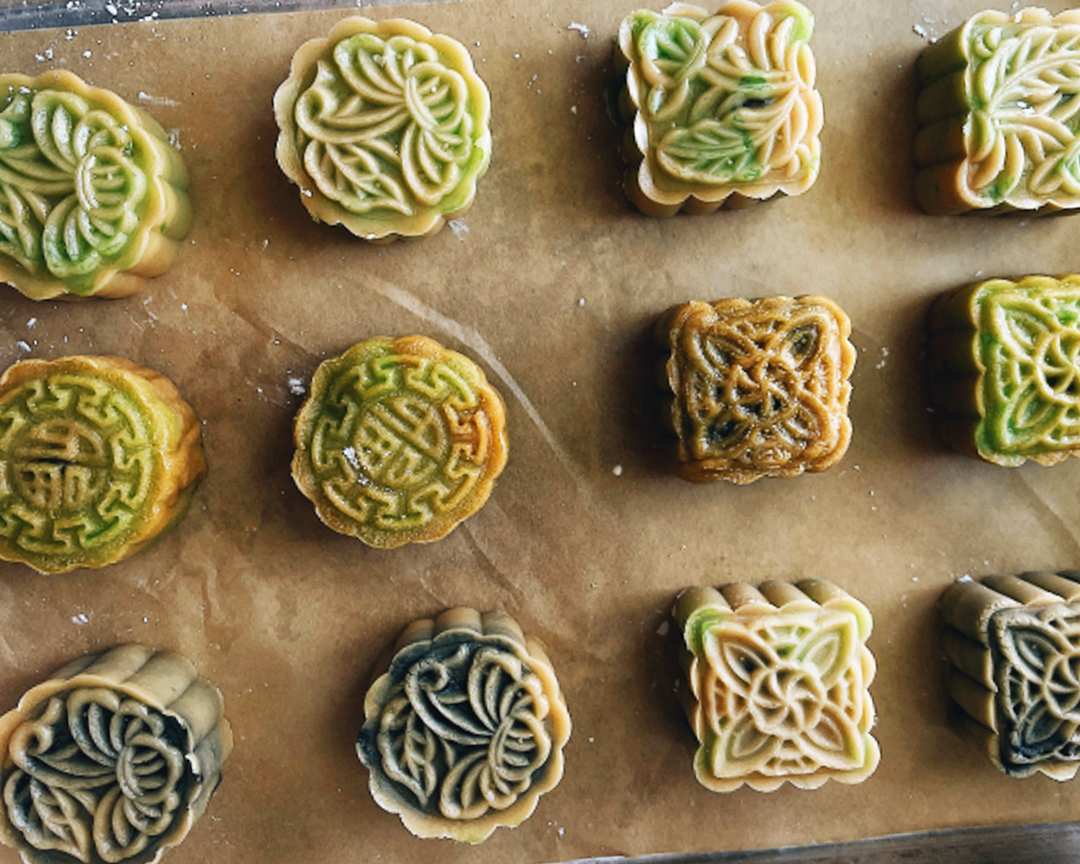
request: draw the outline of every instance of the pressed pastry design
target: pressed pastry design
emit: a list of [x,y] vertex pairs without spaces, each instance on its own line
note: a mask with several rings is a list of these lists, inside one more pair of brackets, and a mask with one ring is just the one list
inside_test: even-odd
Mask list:
[[665,368],[666,385],[671,396],[666,419],[678,438],[678,454],[684,478],[700,483],[721,479],[745,485],[763,476],[787,477],[828,468],[844,456],[850,439],[851,426],[847,413],[855,351],[848,339],[851,321],[833,301],[818,295],[795,298],[773,297],[753,301],[730,299],[709,303],[694,301],[671,308],[657,323],[656,339],[669,354]]
[[317,221],[343,225],[359,237],[376,241],[428,235],[472,206],[477,182],[488,167],[491,153],[490,97],[465,48],[458,42],[405,19],[376,22],[361,17],[339,21],[327,38],[309,41],[294,55],[290,76],[275,94],[275,113],[280,130],[276,155],[283,172],[301,188],[303,204]]
[[0,718],[0,751],[3,755],[2,782],[4,807],[0,810],[0,841],[18,850],[26,864],[144,864],[158,861],[164,851],[179,844],[205,809],[220,780],[221,768],[233,745],[219,690],[197,675],[191,663],[174,654],[137,645],[126,645],[76,660],[24,695],[17,708]]
[[1080,207],[1080,26],[1080,10],[1068,10],[1054,17],[1044,9],[1031,8],[1009,15],[994,11],[981,12],[922,52],[917,66],[922,88],[917,104],[919,130],[914,151],[921,170],[916,177],[916,194],[922,208],[931,214],[948,214],[974,210],[1059,210]]
[[952,447],[1003,466],[1016,466],[1029,459],[1048,466],[1080,452],[1080,275],[1055,278],[1029,276],[1015,283],[1001,278],[971,285],[940,297],[930,314],[930,363],[939,432]]
[[322,363],[315,373],[308,398],[296,417],[293,475],[300,490],[314,502],[321,521],[338,532],[355,536],[371,546],[387,548],[440,539],[483,505],[506,462],[508,450],[503,402],[475,362],[423,336],[377,338],[358,343],[341,356]]
[[133,107],[112,92],[90,86],[68,71],[53,71],[31,78],[18,74],[0,74],[0,281],[9,282],[29,298],[40,300],[63,295],[117,297],[134,293],[146,278],[158,275],[171,266],[191,219],[185,167],[160,126],[144,111]]
[[712,791],[729,792],[745,784],[759,791],[772,791],[787,781],[802,789],[817,788],[831,778],[844,783],[860,783],[876,769],[880,750],[870,731],[876,716],[868,688],[875,674],[874,658],[864,644],[872,629],[871,615],[863,605],[830,582],[809,579],[796,584],[768,582],[756,587],[738,582],[721,588],[693,587],[680,594],[673,612],[684,642],[681,651],[688,688],[682,691],[686,713],[700,745],[693,762],[697,779]]
[[962,733],[980,746],[1000,770],[1018,778],[1040,772],[1059,781],[1074,778],[1080,763],[1080,570],[1057,573],[1039,572],[956,582],[941,597],[940,608],[946,626],[942,640],[949,663],[947,685],[955,707],[954,717]]
[[185,513],[195,486],[205,473],[198,419],[168,378],[117,357],[70,356],[51,360],[27,360],[13,365],[0,378],[0,559],[23,562],[42,572],[53,573],[114,563],[141,549]]
[[677,3],[658,13],[642,9],[630,14],[619,27],[615,65],[626,72],[620,111],[629,128],[624,152],[629,166],[626,181],[627,196],[647,215],[670,216],[682,209],[697,213],[710,212],[723,205],[740,206],[781,193],[793,195],[806,191],[818,177],[823,113],[821,98],[815,87],[816,68],[808,42],[813,30],[813,16],[795,0],[777,0],[763,7],[749,0],[730,0],[713,15],[694,5]]
[[563,774],[563,749],[571,733],[571,721],[552,667],[541,643],[524,636],[516,621],[504,613],[458,608],[412,623],[397,640],[392,659],[370,687],[365,700],[365,721],[357,743],[358,756],[370,771],[370,789],[377,803],[390,813],[398,813],[408,830],[421,837],[447,837],[474,843],[485,839],[499,826],[514,827],[532,815],[540,795],[555,787]]

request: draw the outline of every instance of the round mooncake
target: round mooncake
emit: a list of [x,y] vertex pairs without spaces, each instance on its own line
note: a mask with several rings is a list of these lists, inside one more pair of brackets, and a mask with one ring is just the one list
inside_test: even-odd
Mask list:
[[314,502],[319,517],[326,525],[375,547],[392,548],[411,542],[430,542],[441,538],[484,505],[508,455],[504,403],[475,362],[423,336],[369,339],[320,365],[314,374],[309,396],[296,417],[293,477],[300,490]]
[[50,71],[33,78],[14,73],[0,75],[0,257],[0,282],[8,282],[31,299],[40,300],[64,295],[118,297],[134,293],[145,280],[169,269],[192,219],[186,168],[159,124],[144,111],[130,105],[113,92],[90,86],[68,71]]
[[415,22],[398,19],[379,22],[355,16],[337,23],[327,38],[307,41],[293,56],[290,75],[275,94],[274,109],[280,131],[276,158],[285,175],[300,187],[303,204],[316,221],[343,225],[356,236],[376,242],[434,234],[448,220],[463,214],[473,203],[477,182],[489,166],[492,144],[489,126],[490,96],[465,47],[448,36],[433,33]]
[[395,643],[392,661],[382,668],[365,696],[365,721],[357,743],[358,756],[370,771],[370,790],[376,802],[386,811],[398,814],[409,831],[423,838],[447,837],[474,844],[485,840],[498,826],[516,827],[533,813],[540,795],[556,787],[564,771],[563,749],[571,733],[570,717],[552,666],[540,642],[524,636],[517,622],[506,613],[457,608],[411,624]]
[[23,562],[43,573],[57,573],[114,563],[140,550],[185,513],[195,486],[206,472],[197,416],[166,377],[121,358],[104,356],[71,356],[50,360],[25,360],[9,368],[0,379],[0,559]]
[[25,694],[16,708],[0,718],[0,786],[4,794],[0,812],[0,842],[17,850],[26,864],[150,864],[185,838],[220,782],[222,765],[233,747],[232,730],[223,715],[223,699],[216,687],[198,676],[191,662],[170,652],[129,644],[77,659]]

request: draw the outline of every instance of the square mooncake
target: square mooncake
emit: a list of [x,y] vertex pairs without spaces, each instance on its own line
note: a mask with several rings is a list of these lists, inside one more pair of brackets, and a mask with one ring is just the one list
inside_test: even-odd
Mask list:
[[962,734],[979,744],[997,767],[1010,776],[1024,777],[1039,772],[1058,780],[1072,779],[1080,766],[1080,677],[1080,570],[989,577],[980,582],[968,579],[954,583],[941,598],[940,610],[945,623],[943,645],[948,661],[947,688],[955,706],[954,717]]
[[1080,127],[1080,98],[1077,94],[1080,65],[1080,10],[1068,10],[1054,16],[1044,9],[1028,8],[1011,15],[995,11],[981,12],[922,52],[916,65],[921,87],[917,105],[918,130],[914,156],[920,168],[915,181],[916,197],[922,209],[931,214],[954,214],[974,210],[995,212],[1072,210],[1080,206],[1080,162],[1076,157]]
[[787,781],[802,789],[815,789],[831,778],[846,784],[860,783],[876,770],[880,749],[870,733],[876,716],[868,688],[875,674],[875,661],[865,643],[872,629],[872,618],[865,606],[832,583],[814,578],[793,584],[769,581],[757,587],[744,583],[686,589],[679,596],[673,613],[683,640],[681,654],[688,687],[682,691],[684,708],[700,745],[694,760],[695,775],[704,786],[716,792],[730,792],[745,784],[758,791],[773,791]]
[[848,340],[851,329],[849,318],[831,299],[808,295],[800,297],[770,297],[757,300],[727,299],[709,303],[693,301],[671,308],[657,324],[656,339],[669,354],[663,373],[664,386],[670,397],[665,419],[678,438],[678,457],[683,478],[697,483],[722,479],[744,485],[765,476],[790,477],[809,471],[821,471],[835,464],[845,453],[852,433],[847,411],[851,388],[849,379],[855,363],[855,349]]
[[934,305],[929,320],[931,382],[940,435],[956,450],[1004,466],[1017,466],[1030,459],[1046,466],[1080,453],[1080,275],[1057,278],[1030,276],[1015,283],[1001,278],[968,286],[942,296]]

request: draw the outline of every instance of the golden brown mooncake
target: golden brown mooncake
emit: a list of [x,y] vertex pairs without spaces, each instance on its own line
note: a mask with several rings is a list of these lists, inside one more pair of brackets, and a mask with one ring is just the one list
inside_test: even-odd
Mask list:
[[1004,466],[1019,466],[1029,459],[1047,467],[1080,453],[1080,275],[1059,277],[1029,276],[1015,282],[1004,279],[987,280],[944,294],[934,303],[929,318],[929,364],[937,427],[944,440],[957,451]]
[[1066,10],[1055,16],[1043,8],[1027,8],[1011,14],[995,11],[982,11],[921,52],[917,65],[921,89],[917,103],[918,128],[914,155],[919,168],[914,187],[920,208],[931,214],[955,214],[974,210],[992,213],[1073,211],[1080,205],[1080,163],[1075,156],[1080,145],[1080,115],[1076,95],[1080,58],[1080,10]]
[[1060,781],[1074,778],[1080,765],[1080,735],[1076,713],[1080,702],[1080,571],[1035,571],[1013,576],[991,576],[979,581],[963,579],[948,587],[938,604],[944,622],[943,645],[948,662],[947,687],[953,706],[952,718],[963,736],[976,743],[998,769],[1013,777],[1027,777],[1037,772]]
[[654,335],[667,356],[662,375],[667,401],[665,420],[678,439],[677,453],[682,477],[693,482],[709,482],[722,479],[742,485],[764,477],[785,477],[828,469],[846,453],[852,431],[847,412],[856,353],[849,340],[851,321],[835,302],[822,296],[808,295],[794,298],[779,296],[756,300],[728,299],[707,303],[695,300],[672,308],[658,321]]
[[159,124],[143,110],[132,106],[111,91],[90,86],[68,71],[56,70],[33,77],[12,73],[0,75],[0,262],[0,279],[36,301],[61,296],[121,297],[135,292],[147,278],[159,275],[171,266],[191,220],[186,167]]
[[628,167],[625,182],[627,196],[643,213],[657,217],[741,207],[781,194],[798,195],[810,188],[819,173],[823,116],[822,99],[815,88],[816,68],[809,44],[814,22],[809,9],[794,0],[775,0],[763,6],[749,0],[728,0],[714,14],[691,4],[675,3],[659,14],[645,9],[630,13],[620,25],[615,50],[615,65],[623,79],[619,112],[627,128],[622,152]]
[[0,841],[17,850],[27,864],[150,864],[181,842],[204,811],[221,778],[221,768],[233,746],[232,732],[223,715],[223,697],[213,685],[198,676],[192,663],[170,652],[130,644],[78,658],[26,693],[17,707],[0,718],[1,781],[4,807],[0,808]]
[[59,573],[82,567],[99,567],[119,561],[147,546],[159,533],[184,516],[196,485],[206,472],[197,417],[167,377],[119,357],[76,355],[49,360],[24,360],[6,370],[0,380],[0,559],[22,562],[44,573]]
[[745,784],[760,792],[773,791],[788,781],[800,789],[816,789],[830,779],[847,784],[860,783],[873,773],[879,761],[879,748],[870,731],[876,719],[869,688],[875,674],[875,661],[865,643],[872,629],[872,617],[864,605],[830,582],[814,579],[794,583],[766,582],[756,587],[746,583],[732,583],[717,590],[710,587],[688,588],[678,596],[673,614],[682,640],[680,652],[687,686],[680,690],[687,716],[700,745],[693,763],[698,781],[715,792],[730,792]]
[[421,335],[365,340],[317,367],[308,397],[296,416],[293,477],[300,490],[313,501],[320,519],[333,530],[356,537],[371,546],[391,549],[411,542],[428,542],[440,539],[483,506],[506,462],[508,451],[504,403],[475,362]]
[[555,673],[541,643],[524,635],[516,621],[505,613],[456,608],[413,623],[401,635],[365,696],[365,721],[357,741],[357,753],[370,772],[370,790],[376,802],[389,813],[397,813],[409,831],[423,838],[446,837],[475,844],[485,840],[498,826],[516,827],[533,813],[540,795],[556,787],[563,774],[563,749],[571,734],[571,722]]
[[435,34],[411,21],[396,19],[378,22],[357,16],[337,22],[327,38],[308,41],[294,54],[289,77],[279,88],[273,101],[278,125],[277,161],[288,178],[300,187],[302,203],[316,221],[342,225],[359,238],[376,241],[432,235],[449,219],[463,215],[474,200],[477,183],[485,172],[491,157],[490,96],[465,47],[447,35]]

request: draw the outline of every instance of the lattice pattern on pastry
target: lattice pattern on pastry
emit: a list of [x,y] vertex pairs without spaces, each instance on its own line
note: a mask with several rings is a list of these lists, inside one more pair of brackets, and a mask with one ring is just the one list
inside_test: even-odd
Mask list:
[[16,710],[0,720],[0,737],[6,744],[2,785],[4,811],[0,826],[0,839],[18,848],[27,864],[77,860],[86,864],[138,864],[157,860],[163,851],[183,839],[217,782],[220,766],[231,745],[231,733],[221,715],[221,696],[210,684],[196,677],[190,664],[167,652],[154,652],[139,646],[124,646],[101,655],[81,659],[70,681],[65,673],[31,691]]
[[848,381],[854,362],[854,348],[846,341],[851,327],[844,313],[825,297],[795,298],[770,298],[753,302],[733,300],[710,304],[694,301],[670,311],[659,325],[658,337],[672,351],[667,366],[668,383],[675,396],[670,408],[672,425],[679,438],[679,457],[689,480],[727,479],[743,484],[764,476],[792,476],[807,470],[824,470],[844,454],[851,433],[846,411],[850,390]]
[[806,190],[816,180],[820,157],[820,133],[823,117],[820,97],[815,88],[816,69],[808,43],[814,23],[808,9],[791,0],[779,0],[764,7],[741,0],[723,5],[714,16],[695,6],[677,3],[660,14],[642,10],[631,14],[621,25],[618,40],[619,60],[627,67],[626,90],[637,153],[631,155],[637,174],[631,177],[631,197],[653,215],[668,215],[692,197],[699,208],[705,201],[715,208],[736,190],[744,197],[766,198],[778,191],[793,195]]
[[451,610],[434,621],[420,622],[421,630],[399,645],[389,671],[374,683],[367,697],[365,725],[358,741],[358,753],[371,772],[371,791],[382,807],[400,814],[408,829],[421,836],[448,836],[475,842],[486,838],[498,825],[513,826],[528,817],[541,794],[556,785],[562,773],[562,748],[569,736],[570,722],[557,683],[543,650],[523,639],[515,622],[498,612],[481,616],[472,610]]
[[849,783],[860,782],[876,768],[878,748],[869,732],[875,716],[868,688],[874,674],[874,661],[865,645],[872,621],[864,606],[828,583],[809,581],[793,586],[768,583],[756,589],[748,585],[725,586],[722,590],[690,589],[680,596],[675,615],[684,636],[684,661],[689,687],[685,702],[689,719],[701,745],[695,759],[695,771],[701,783],[714,791],[731,791],[745,783],[760,791],[769,791],[788,781],[802,788],[815,788],[831,777]]

